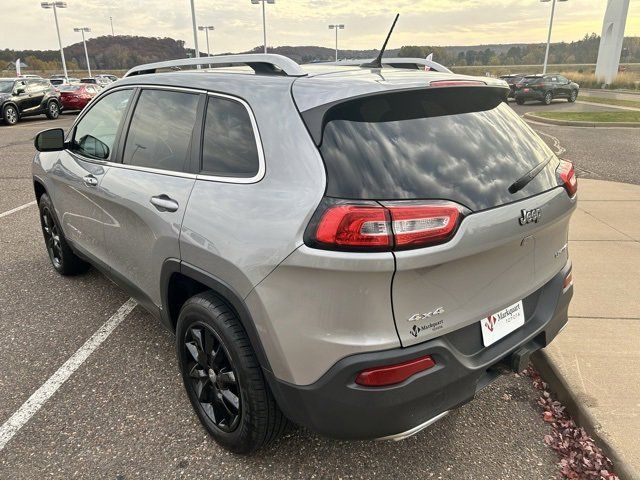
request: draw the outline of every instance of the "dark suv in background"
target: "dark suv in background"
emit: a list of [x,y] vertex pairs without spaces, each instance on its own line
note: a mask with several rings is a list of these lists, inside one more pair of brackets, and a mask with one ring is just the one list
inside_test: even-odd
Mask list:
[[21,117],[44,114],[50,119],[55,119],[59,117],[61,109],[59,95],[55,90],[54,86],[46,79],[27,78],[5,78],[0,80],[0,114],[7,125],[15,125]]
[[510,91],[507,98],[514,98],[515,92],[515,85],[519,83],[525,75],[523,74],[510,74],[506,75],[501,75],[499,78],[506,81],[510,88]]
[[520,81],[516,83],[514,96],[517,104],[521,105],[530,100],[536,100],[548,105],[556,98],[566,98],[570,103],[575,102],[579,92],[579,85],[558,74],[542,74],[524,76]]

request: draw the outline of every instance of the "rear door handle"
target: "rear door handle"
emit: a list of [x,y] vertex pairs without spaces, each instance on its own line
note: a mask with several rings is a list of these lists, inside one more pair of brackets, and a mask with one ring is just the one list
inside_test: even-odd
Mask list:
[[94,187],[98,185],[98,179],[96,179],[93,175],[89,174],[83,178],[84,183],[88,186],[90,186]]
[[165,194],[160,195],[151,197],[150,202],[155,208],[161,212],[174,212],[178,210],[179,206],[178,202],[174,200]]

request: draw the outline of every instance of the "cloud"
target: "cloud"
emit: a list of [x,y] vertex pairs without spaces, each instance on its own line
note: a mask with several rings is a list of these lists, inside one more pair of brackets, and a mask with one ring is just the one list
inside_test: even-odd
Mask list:
[[[437,45],[462,45],[488,43],[543,42],[546,38],[550,5],[536,0],[442,0],[436,1],[412,0],[277,0],[275,5],[267,5],[269,45],[317,45],[332,46],[335,35],[326,28],[329,23],[339,22],[347,25],[346,30],[340,32],[342,47],[355,49],[379,47],[397,11],[402,14],[389,47],[396,47],[406,44]],[[89,37],[110,34],[109,16],[113,17],[115,33],[184,39],[189,47],[193,45],[189,0],[68,0],[68,8],[59,12],[61,34],[65,45],[79,41],[80,35],[72,31],[75,26],[89,26],[93,30]],[[262,44],[261,7],[246,0],[195,0],[198,23],[217,26],[211,37],[215,51],[235,52],[249,49]],[[51,49],[58,48],[52,11],[41,9],[38,3],[15,0],[3,0],[3,17],[10,20],[4,24],[0,48],[22,48]],[[571,0],[558,4],[553,40],[575,40],[590,32],[600,32],[607,0]],[[626,31],[628,35],[640,35],[640,2],[631,2]]]

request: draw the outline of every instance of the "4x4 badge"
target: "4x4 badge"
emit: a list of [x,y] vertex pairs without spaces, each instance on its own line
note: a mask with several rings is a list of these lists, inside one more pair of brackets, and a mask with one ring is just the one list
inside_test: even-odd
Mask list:
[[531,223],[538,223],[541,216],[541,208],[536,208],[531,210],[521,209],[521,216],[519,220],[520,225],[523,225]]
[[431,317],[437,315],[444,313],[445,310],[444,307],[439,307],[433,311],[425,313],[417,313],[413,315],[406,320],[409,322],[413,322],[423,320]]

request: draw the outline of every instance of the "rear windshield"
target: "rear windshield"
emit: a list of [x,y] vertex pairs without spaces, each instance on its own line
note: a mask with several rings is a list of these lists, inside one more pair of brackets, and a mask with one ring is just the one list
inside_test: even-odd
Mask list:
[[558,162],[555,158],[523,189],[511,195],[508,190],[510,185],[538,165],[553,156],[552,152],[501,98],[486,87],[425,90],[373,96],[341,104],[327,112],[320,150],[327,169],[327,195],[338,198],[380,200],[423,199],[446,199],[455,201],[475,211],[509,203],[557,187],[555,172]]
[[80,89],[80,86],[74,85],[62,85],[59,87],[59,91],[62,92],[67,92],[76,91]]
[[541,77],[524,77],[523,80],[524,83],[531,84],[535,84],[539,83],[544,79]]

